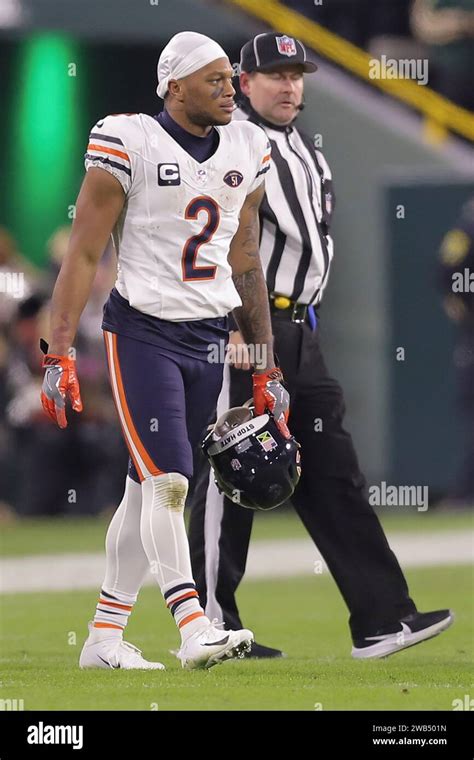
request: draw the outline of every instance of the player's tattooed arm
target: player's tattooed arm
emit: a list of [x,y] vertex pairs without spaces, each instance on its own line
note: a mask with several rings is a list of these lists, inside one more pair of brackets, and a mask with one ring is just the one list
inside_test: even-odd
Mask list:
[[248,195],[241,210],[239,226],[230,246],[229,259],[232,269],[233,282],[242,300],[242,305],[232,311],[245,342],[257,346],[261,349],[255,352],[255,356],[262,358],[262,363],[255,366],[255,371],[261,372],[274,367],[273,340],[266,283],[262,270],[259,252],[259,221],[258,210],[264,194],[264,182],[254,192]]
[[81,314],[88,300],[99,261],[107,245],[112,230],[124,205],[125,194],[118,180],[107,172],[99,168],[90,168],[86,175],[77,200],[76,213],[69,242],[68,250],[64,257],[51,299],[51,316],[49,342],[49,353],[58,355],[67,356],[74,339]]

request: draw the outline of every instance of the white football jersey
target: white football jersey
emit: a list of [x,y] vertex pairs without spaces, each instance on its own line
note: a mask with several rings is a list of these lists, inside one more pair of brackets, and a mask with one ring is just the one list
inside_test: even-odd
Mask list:
[[145,114],[120,114],[106,117],[93,126],[85,159],[86,168],[99,167],[113,174],[121,182],[127,200],[112,234],[118,257],[118,275],[115,287],[132,307],[158,318],[173,321],[204,319],[223,316],[242,303],[231,278],[231,268],[227,259],[231,241],[238,228],[240,210],[247,195],[260,185],[269,166],[270,146],[265,133],[252,123],[240,121],[217,127],[220,139],[217,150],[208,160],[199,163],[173,139],[155,118]]

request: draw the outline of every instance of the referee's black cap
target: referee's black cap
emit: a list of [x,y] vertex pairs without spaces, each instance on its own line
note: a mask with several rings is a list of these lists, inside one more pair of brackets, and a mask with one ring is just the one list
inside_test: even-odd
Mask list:
[[256,36],[245,44],[241,50],[240,67],[241,71],[250,73],[254,71],[266,71],[276,67],[291,64],[300,64],[304,72],[308,73],[316,71],[317,65],[307,60],[305,47],[298,39],[279,33],[263,33]]

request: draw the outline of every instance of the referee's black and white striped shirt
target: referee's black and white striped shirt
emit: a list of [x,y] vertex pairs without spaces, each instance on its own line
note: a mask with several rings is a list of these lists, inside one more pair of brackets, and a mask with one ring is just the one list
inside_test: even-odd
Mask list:
[[326,287],[333,253],[333,243],[329,231],[334,202],[331,171],[321,152],[315,148],[311,139],[293,126],[280,127],[269,124],[254,111],[247,106],[236,111],[233,118],[249,119],[263,128],[269,139],[272,150],[270,169],[266,174],[266,193],[260,209],[260,254],[269,292],[275,292],[286,296],[292,300],[307,304],[318,304]]

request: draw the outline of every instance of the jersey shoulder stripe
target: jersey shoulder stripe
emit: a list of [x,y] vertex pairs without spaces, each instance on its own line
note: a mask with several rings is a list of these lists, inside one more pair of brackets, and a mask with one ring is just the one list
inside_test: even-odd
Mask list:
[[91,132],[89,136],[90,141],[97,140],[118,144],[123,146],[124,144],[120,138],[109,135],[104,134],[97,132]]
[[127,166],[119,163],[108,158],[105,158],[94,153],[86,153],[84,157],[86,161],[97,161],[102,164],[118,169],[122,171],[127,175],[131,176],[131,169]]
[[101,144],[97,142],[95,143],[89,143],[87,148],[88,152],[95,153],[103,154],[107,154],[118,157],[129,163],[130,161],[129,157],[127,153],[110,147],[101,145]]
[[133,115],[118,114],[106,116],[99,120],[92,128],[89,137],[85,158],[86,169],[93,167],[103,168],[114,175],[121,183],[123,188],[126,193],[130,190],[133,171],[132,155],[136,141],[134,123],[137,117]]

